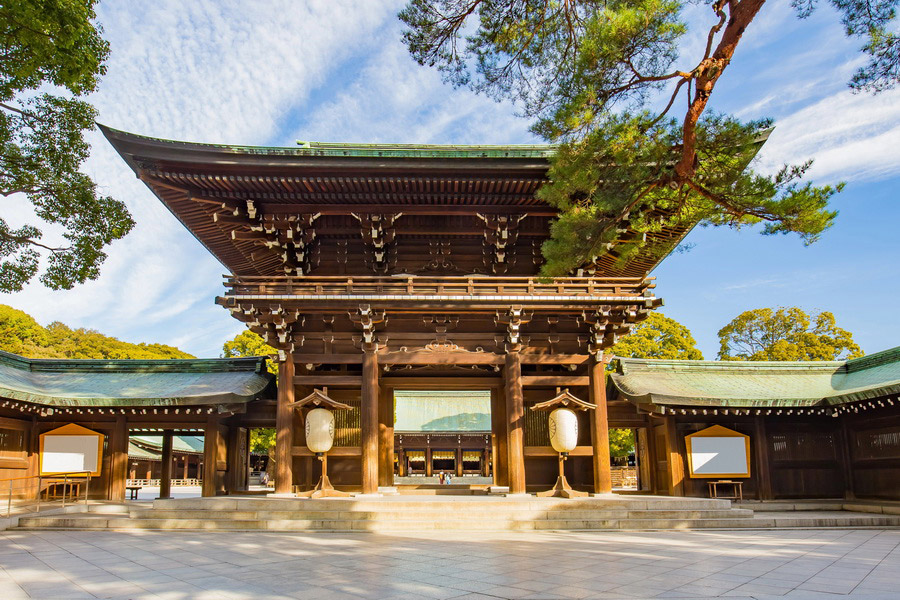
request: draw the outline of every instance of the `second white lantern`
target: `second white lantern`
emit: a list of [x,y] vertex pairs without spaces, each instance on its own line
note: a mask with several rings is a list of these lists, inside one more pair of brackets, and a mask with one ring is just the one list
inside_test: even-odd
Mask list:
[[577,415],[572,410],[565,408],[557,408],[550,413],[549,418],[549,432],[551,445],[555,451],[562,453],[568,453],[575,449],[577,445],[578,433],[578,422]]
[[306,444],[310,451],[317,454],[327,452],[332,448],[334,439],[335,427],[335,420],[332,412],[323,408],[314,408],[306,416],[305,432],[306,436]]

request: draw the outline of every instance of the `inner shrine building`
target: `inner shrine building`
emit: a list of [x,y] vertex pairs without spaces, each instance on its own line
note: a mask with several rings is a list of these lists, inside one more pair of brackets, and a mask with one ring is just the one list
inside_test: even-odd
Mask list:
[[[0,478],[37,473],[41,437],[63,427],[81,427],[102,437],[104,453],[92,496],[124,500],[130,435],[161,435],[161,482],[172,478],[172,435],[202,436],[203,495],[236,494],[249,489],[248,431],[262,427],[276,427],[273,479],[279,496],[310,490],[323,473],[304,436],[305,398],[326,398],[334,404],[334,446],[327,454],[329,480],[340,490],[373,494],[405,478],[447,473],[484,478],[514,494],[548,490],[564,463],[565,479],[577,490],[607,494],[612,488],[609,429],[631,429],[635,432],[636,493],[703,496],[717,456],[727,457],[717,472],[742,482],[745,496],[761,499],[858,497],[900,500],[900,348],[849,361],[764,363],[611,359],[606,350],[660,305],[650,273],[689,231],[671,228],[648,234],[647,252],[619,257],[617,247],[568,277],[540,277],[541,251],[557,212],[534,195],[547,178],[551,146],[414,146],[305,143],[291,148],[222,146],[155,139],[102,127],[103,133],[134,172],[227,271],[218,304],[277,350],[277,387],[266,370],[266,358],[177,361],[41,361],[0,354]],[[577,411],[578,437],[563,464],[552,445],[547,407],[561,398],[589,409]],[[186,479],[202,471],[184,463],[180,471]],[[623,226],[621,241],[639,235]]]
[[[497,482],[515,493],[554,482],[557,456],[548,443],[545,414],[526,412],[526,406],[553,398],[564,388],[600,408],[581,414],[581,437],[569,463],[574,484],[601,492],[610,490],[604,350],[661,303],[647,274],[667,252],[650,253],[618,262],[615,250],[576,277],[540,278],[541,250],[556,211],[536,198],[535,192],[546,179],[551,146],[415,146],[306,143],[294,148],[255,148],[186,143],[153,139],[104,128],[104,134],[141,180],[229,271],[218,303],[279,351],[275,485],[278,493],[289,493],[316,481],[318,464],[306,447],[300,413],[291,404],[318,389],[353,408],[337,416],[337,446],[329,454],[331,481],[370,493],[392,484],[395,470],[394,394],[404,390],[478,390],[490,394],[490,459]],[[670,250],[687,231],[663,231],[654,244]]]

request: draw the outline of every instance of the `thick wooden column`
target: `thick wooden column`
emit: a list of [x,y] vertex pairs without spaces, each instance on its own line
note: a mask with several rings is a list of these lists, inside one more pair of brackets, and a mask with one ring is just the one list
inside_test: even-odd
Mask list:
[[[226,492],[244,491],[248,490],[249,464],[249,443],[248,438],[249,432],[247,428],[235,426],[230,426],[228,430],[228,437],[226,487]],[[185,463],[185,478],[187,478],[187,468]]]
[[432,449],[428,446],[425,451],[425,476],[429,477],[433,476],[433,466]]
[[[165,499],[171,498],[172,455],[173,443],[173,432],[170,430],[163,430],[163,436],[161,462],[161,471],[159,499]],[[214,465],[211,470],[214,474]],[[206,470],[210,470],[208,464]],[[204,486],[206,480],[204,476]]]
[[223,433],[219,415],[212,414],[208,417],[204,432],[204,456],[205,470],[202,485],[202,496],[216,496],[225,494],[225,474],[227,467],[227,449],[224,431]]
[[456,448],[456,476],[461,478],[463,475],[463,452],[462,448]]
[[839,437],[839,441],[841,445],[841,459],[845,483],[845,500],[856,500],[855,489],[855,480],[853,468],[853,456],[851,446],[853,438],[853,434],[850,429],[847,416],[841,418],[841,432]]
[[291,405],[295,400],[294,376],[295,372],[293,354],[288,354],[287,359],[279,364],[277,392],[276,423],[275,474],[275,494],[289,494],[293,492],[293,459],[292,455],[293,443],[293,417],[294,409]]
[[668,490],[670,496],[684,496],[684,459],[679,449],[675,419],[671,415],[665,418],[665,432],[666,448],[669,485]]
[[373,494],[377,493],[379,478],[379,460],[378,451],[379,447],[378,406],[379,389],[378,376],[378,364],[377,355],[374,349],[365,349],[363,353],[360,416],[361,423],[362,481],[362,493],[367,494]]
[[521,377],[521,358],[518,352],[508,352],[505,359],[504,378],[505,383],[506,417],[508,432],[508,466],[509,486],[511,494],[526,494],[524,451],[524,398]]
[[382,388],[379,393],[379,404],[378,408],[379,418],[378,428],[379,432],[379,470],[378,474],[379,486],[393,487],[394,463],[394,397],[392,388]]
[[591,413],[591,435],[593,451],[593,467],[594,493],[611,493],[612,489],[609,444],[609,431],[606,391],[606,362],[600,354],[591,354],[588,365],[589,379],[589,401],[597,406]]
[[502,389],[494,387],[491,391],[492,452],[493,484],[499,486],[508,486],[508,430],[506,420],[506,411],[505,396]]
[[768,443],[764,417],[758,415],[754,422],[754,441],[756,464],[755,472],[758,488],[758,499],[763,500],[769,500],[773,499],[771,475],[768,453]]
[[125,498],[128,473],[128,429],[125,414],[117,415],[110,441],[110,472],[109,499],[118,502],[124,502]]

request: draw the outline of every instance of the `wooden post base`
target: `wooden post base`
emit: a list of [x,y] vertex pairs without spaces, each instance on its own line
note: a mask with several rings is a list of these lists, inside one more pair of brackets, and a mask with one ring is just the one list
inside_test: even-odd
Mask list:
[[564,474],[564,463],[566,456],[561,453],[559,455],[559,473],[558,478],[553,488],[547,491],[537,493],[537,497],[559,497],[566,498],[587,497],[589,493],[574,490],[568,483]]
[[314,499],[330,497],[350,497],[349,493],[336,490],[332,485],[327,476],[323,474],[316,486],[310,491],[298,493],[297,497]]
[[323,454],[318,458],[322,463],[322,475],[314,488],[310,491],[298,493],[297,497],[314,499],[330,497],[350,497],[349,493],[336,490],[332,485],[327,475],[327,455]]

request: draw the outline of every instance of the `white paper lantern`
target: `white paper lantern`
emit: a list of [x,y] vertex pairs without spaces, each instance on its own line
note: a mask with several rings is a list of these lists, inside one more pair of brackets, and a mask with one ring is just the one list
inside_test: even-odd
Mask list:
[[306,441],[307,446],[311,452],[318,454],[327,452],[332,448],[334,439],[335,427],[335,420],[332,412],[324,408],[314,408],[307,414],[305,427]]
[[577,445],[578,431],[578,424],[577,415],[571,410],[567,408],[557,408],[550,413],[549,418],[549,432],[551,445],[557,452],[564,453],[568,453],[575,449]]

